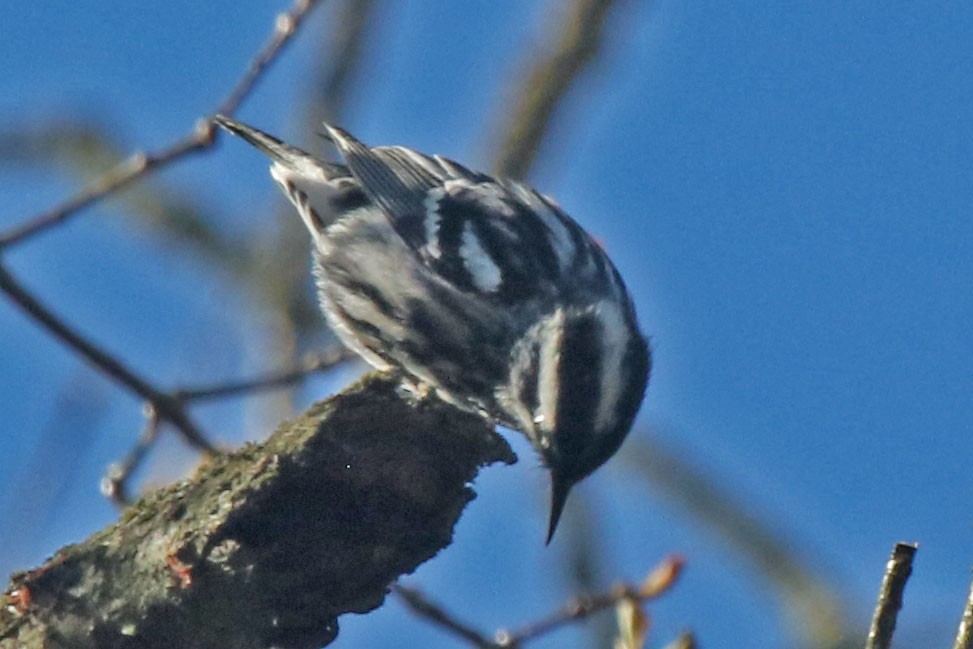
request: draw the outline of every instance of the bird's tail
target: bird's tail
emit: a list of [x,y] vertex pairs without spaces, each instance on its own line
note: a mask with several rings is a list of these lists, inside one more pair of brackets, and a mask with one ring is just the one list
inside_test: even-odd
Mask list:
[[345,167],[324,161],[299,148],[292,146],[269,134],[258,129],[223,115],[215,115],[214,122],[225,130],[243,139],[268,156],[276,163],[290,170],[311,178],[320,177],[323,181],[347,175]]
[[222,115],[218,115],[213,119],[217,125],[231,133],[240,137],[268,156],[272,161],[269,173],[296,208],[314,239],[324,236],[324,232],[333,222],[354,209],[368,204],[368,199],[345,166],[324,161],[296,147],[291,146],[260,130]]

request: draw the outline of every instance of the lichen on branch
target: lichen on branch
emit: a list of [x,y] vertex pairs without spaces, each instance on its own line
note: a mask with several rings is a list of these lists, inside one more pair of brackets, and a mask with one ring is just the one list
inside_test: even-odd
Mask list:
[[336,396],[315,405],[297,419],[282,425],[264,444],[252,444],[204,464],[193,477],[150,494],[128,509],[119,521],[79,544],[62,548],[41,567],[14,575],[0,613],[0,648],[185,648],[190,649],[290,647],[312,649],[328,643],[337,635],[337,616],[347,612],[364,613],[380,605],[394,579],[411,571],[451,542],[453,526],[466,504],[476,496],[468,485],[482,465],[516,460],[507,443],[484,421],[429,396],[418,399],[400,389],[392,377],[373,375]]

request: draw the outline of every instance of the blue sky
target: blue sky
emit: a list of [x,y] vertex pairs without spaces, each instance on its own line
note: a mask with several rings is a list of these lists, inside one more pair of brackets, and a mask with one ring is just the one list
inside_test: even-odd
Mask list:
[[[863,634],[887,553],[898,539],[922,544],[899,627],[902,636],[945,647],[958,621],[973,560],[973,337],[973,159],[972,6],[968,3],[691,3],[626,1],[611,21],[605,52],[560,112],[531,179],[602,241],[629,284],[656,353],[655,371],[636,431],[682,451],[722,488],[765,519],[848,598],[850,614]],[[266,37],[281,2],[196,3],[180,0],[154,3],[18,3],[7,8],[0,48],[0,116],[6,133],[77,115],[107,123],[123,149],[157,148],[182,135],[227,92]],[[5,263],[56,310],[163,386],[241,376],[263,367],[259,351],[273,332],[268,322],[245,315],[246,299],[187,253],[133,226],[122,202],[107,202],[5,256]],[[35,564],[65,542],[82,539],[116,516],[97,492],[98,477],[140,431],[138,401],[93,374],[4,301],[0,302],[0,517],[0,570]],[[370,144],[404,144],[488,167],[497,119],[527,50],[557,15],[554,2],[386,0],[342,124]],[[581,488],[601,525],[606,579],[637,578],[666,552],[686,554],[690,567],[675,593],[653,608],[657,644],[685,626],[696,630],[704,646],[780,647],[791,640],[768,585],[691,515],[615,461]],[[511,435],[522,460],[517,467],[489,469],[478,482],[480,495],[459,523],[456,543],[412,579],[486,629],[535,619],[571,594],[562,572],[565,544],[542,547],[546,483],[525,443]],[[272,214],[279,204],[263,160],[239,143],[229,141],[160,175],[162,185],[192,197],[226,231],[247,238],[277,226]],[[305,146],[316,146],[301,118],[317,39],[329,16],[320,10],[243,107],[238,116]],[[0,227],[9,227],[73,194],[80,180],[60,165],[0,158]],[[409,620],[394,604],[367,617],[344,620],[339,646],[390,646],[405,636],[430,646],[456,646],[455,641]],[[227,441],[270,430],[247,403],[235,401],[200,409],[200,420]],[[171,440],[157,452],[148,479],[170,477],[190,460]],[[304,405],[354,377],[348,370],[332,380],[310,382],[300,393]],[[53,504],[40,510],[17,508],[27,490]],[[536,646],[585,640],[572,630]]]

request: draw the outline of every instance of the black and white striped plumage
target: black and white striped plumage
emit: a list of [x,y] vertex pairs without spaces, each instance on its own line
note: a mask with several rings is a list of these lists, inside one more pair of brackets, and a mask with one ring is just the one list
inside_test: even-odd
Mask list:
[[397,368],[458,406],[477,411],[506,426],[524,432],[552,472],[553,488],[549,541],[571,487],[614,455],[626,435],[644,394],[651,363],[649,348],[638,330],[632,303],[620,276],[599,245],[551,200],[522,183],[495,179],[438,156],[428,156],[403,147],[367,147],[342,130],[325,124],[327,134],[345,160],[344,165],[325,162],[251,127],[221,116],[216,123],[256,146],[272,159],[271,174],[298,210],[313,239],[314,267],[322,309],[341,341],[378,369]]

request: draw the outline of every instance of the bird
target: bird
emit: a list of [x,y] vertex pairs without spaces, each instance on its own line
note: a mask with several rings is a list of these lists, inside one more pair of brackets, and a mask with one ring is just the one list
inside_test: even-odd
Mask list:
[[312,268],[322,313],[341,342],[377,370],[398,370],[407,380],[458,407],[525,435],[551,475],[551,505],[546,542],[550,544],[572,487],[612,457],[626,438],[645,395],[652,364],[651,347],[640,331],[632,299],[622,277],[601,246],[552,199],[524,183],[472,170],[446,157],[424,154],[404,146],[367,146],[340,127],[325,123],[323,136],[335,146],[341,162],[329,162],[228,116],[216,115],[214,123],[249,143],[271,159],[270,175],[296,209],[311,237]]

